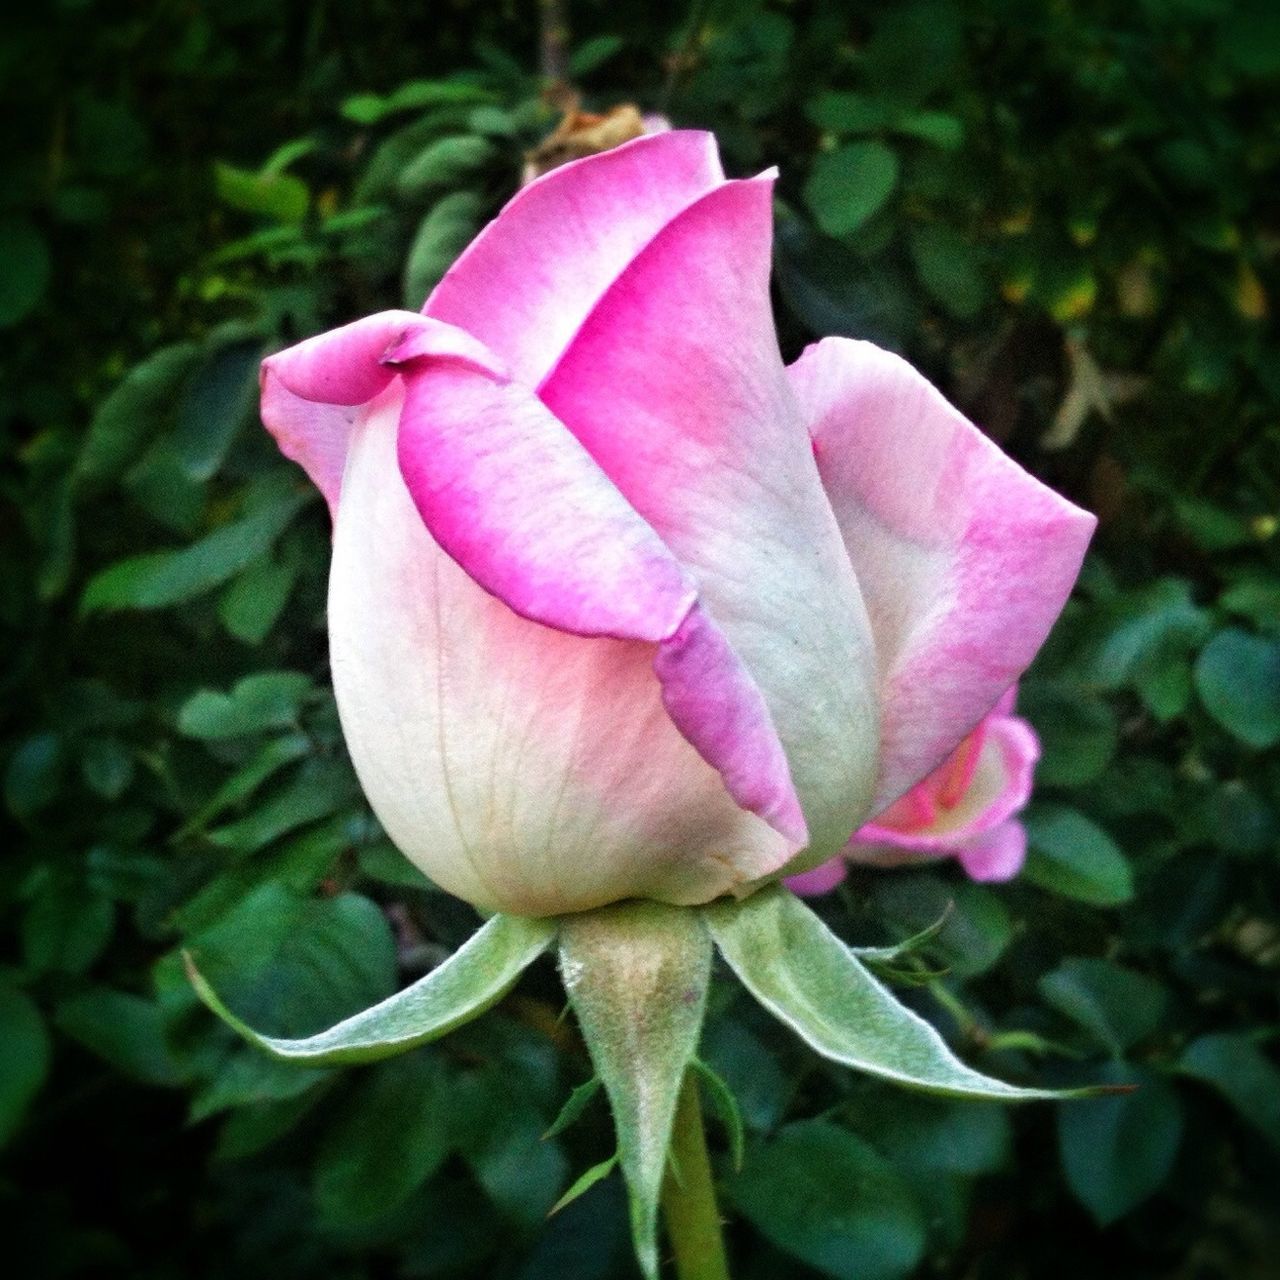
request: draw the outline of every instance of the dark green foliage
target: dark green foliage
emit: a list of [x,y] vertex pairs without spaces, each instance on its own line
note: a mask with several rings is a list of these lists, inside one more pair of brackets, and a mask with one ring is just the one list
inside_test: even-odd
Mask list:
[[[7,833],[0,887],[0,1221],[11,1271],[24,1277],[610,1280],[634,1275],[617,1173],[545,1221],[574,1178],[613,1155],[606,1107],[593,1103],[556,1136],[541,1138],[590,1069],[545,961],[487,1018],[402,1059],[343,1072],[275,1062],[242,1045],[198,1004],[179,959],[188,946],[233,1010],[275,1035],[304,1036],[416,979],[476,929],[472,910],[438,893],[387,846],[350,775],[328,686],[323,615],[329,537],[323,504],[254,422],[260,354],[372,310],[419,302],[467,239],[515,188],[524,153],[556,123],[538,96],[536,3],[130,4],[65,0],[15,11],[0,42],[7,153],[0,213],[0,443],[0,766]],[[734,1093],[748,1140],[741,1172],[715,1128],[738,1280],[822,1276],[1264,1280],[1280,1255],[1280,1007],[1280,348],[1275,341],[1280,25],[1268,0],[1144,0],[1125,6],[996,0],[713,0],[666,8],[630,0],[570,0],[571,64],[590,108],[627,100],[717,132],[733,173],[778,165],[777,312],[786,356],[824,332],[874,338],[906,353],[1024,463],[1104,517],[1076,597],[1023,690],[1021,705],[1044,739],[1027,875],[1008,887],[968,885],[956,868],[856,873],[817,909],[850,942],[883,946],[948,918],[923,950],[888,963],[907,997],[978,1070],[1044,1087],[1133,1081],[1137,1093],[1012,1110],[908,1095],[819,1060],[726,981],[713,981],[701,1056]]]

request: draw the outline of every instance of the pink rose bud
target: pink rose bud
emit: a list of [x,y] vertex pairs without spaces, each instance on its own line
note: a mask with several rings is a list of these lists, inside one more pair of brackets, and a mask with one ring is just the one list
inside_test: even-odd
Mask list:
[[887,867],[916,864],[954,856],[974,881],[1005,881],[1017,875],[1026,857],[1026,832],[1015,816],[1029,800],[1040,745],[1031,725],[1013,713],[1017,687],[1011,689],[942,765],[854,834],[842,854],[813,870],[788,879],[788,887],[805,896],[826,893],[845,879],[848,862]]
[[1095,521],[1016,466],[902,359],[865,342],[828,338],[783,367],[769,297],[773,175],[727,181],[710,135],[676,130],[645,137],[555,169],[522,189],[462,255],[423,309],[371,316],[272,356],[263,364],[263,421],[326,495],[335,521],[328,617],[334,686],[348,747],[369,800],[394,843],[443,888],[482,907],[523,915],[561,914],[631,897],[694,905],[827,862],[871,814],[880,813],[943,762],[1029,664],[1069,594]]

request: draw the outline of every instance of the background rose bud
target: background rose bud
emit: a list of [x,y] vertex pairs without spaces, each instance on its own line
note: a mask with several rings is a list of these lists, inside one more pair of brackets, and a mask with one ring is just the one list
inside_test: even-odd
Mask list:
[[672,130],[564,166],[525,187],[463,254],[418,314],[386,312],[301,344],[264,362],[263,421],[324,492],[336,520],[329,606],[333,677],[347,743],[370,801],[393,841],[442,887],[481,906],[529,916],[577,910],[632,896],[693,904],[829,860],[857,827],[938,766],[1030,662],[1067,597],[1095,522],[1007,459],[904,361],[867,343],[828,338],[785,369],[777,349],[769,300],[772,176],[726,181],[709,135]]
[[995,707],[940,766],[869,823],[857,831],[841,855],[811,871],[788,879],[789,888],[806,895],[825,893],[845,879],[848,862],[890,867],[955,856],[972,879],[979,881],[1004,881],[1016,876],[1026,858],[1026,832],[1015,816],[1029,800],[1040,745],[1031,725],[1013,713],[1017,688],[1011,688]]

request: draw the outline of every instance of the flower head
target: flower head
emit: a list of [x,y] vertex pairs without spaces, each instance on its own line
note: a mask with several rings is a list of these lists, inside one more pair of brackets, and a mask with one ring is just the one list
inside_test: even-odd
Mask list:
[[868,343],[827,338],[784,367],[770,310],[772,176],[726,180],[710,135],[670,130],[558,167],[522,189],[462,255],[418,313],[383,312],[276,354],[263,363],[263,421],[326,495],[335,521],[328,615],[333,678],[348,749],[372,805],[394,843],[442,887],[482,907],[525,915],[559,914],[631,897],[695,904],[826,862],[858,827],[925,778],[977,724],[1036,654],[1074,582],[1094,521],[1011,462],[905,361]]

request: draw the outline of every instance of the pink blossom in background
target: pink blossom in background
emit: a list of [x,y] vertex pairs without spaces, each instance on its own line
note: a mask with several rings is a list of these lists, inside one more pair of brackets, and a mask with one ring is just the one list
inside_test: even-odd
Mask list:
[[1095,521],[1018,467],[903,359],[865,342],[826,338],[784,367],[770,309],[773,175],[727,180],[710,135],[672,129],[565,164],[528,183],[475,239],[417,313],[386,311],[298,344],[263,363],[262,414],[268,429],[325,494],[335,523],[328,615],[333,679],[346,741],[368,799],[393,842],[443,888],[486,909],[549,916],[634,896],[695,905],[828,862],[864,822],[913,790],[952,753],[1028,666],[1068,597]]
[[1026,857],[1026,832],[1016,817],[1029,800],[1040,745],[1031,725],[1013,713],[1017,688],[1011,688],[996,706],[960,744],[946,762],[854,834],[842,854],[811,871],[787,879],[788,887],[805,896],[826,893],[844,880],[849,862],[885,867],[917,864],[954,856],[974,881],[1005,881],[1017,875]]

